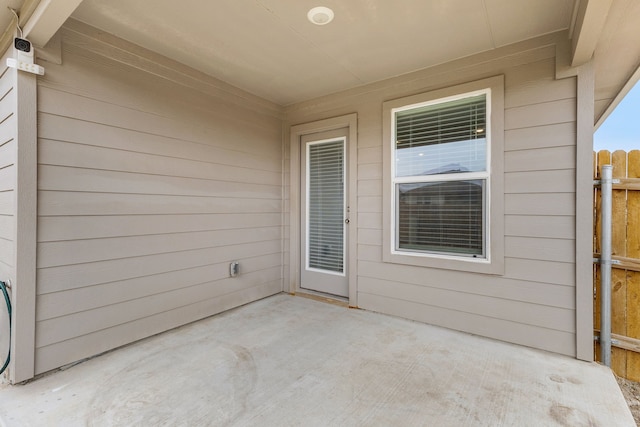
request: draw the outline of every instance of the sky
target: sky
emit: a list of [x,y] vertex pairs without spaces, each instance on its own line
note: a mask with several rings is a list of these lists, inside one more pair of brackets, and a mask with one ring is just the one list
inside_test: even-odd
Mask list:
[[594,134],[594,151],[607,150],[612,152],[616,150],[621,150],[630,151],[636,149],[640,149],[640,81],[630,91]]

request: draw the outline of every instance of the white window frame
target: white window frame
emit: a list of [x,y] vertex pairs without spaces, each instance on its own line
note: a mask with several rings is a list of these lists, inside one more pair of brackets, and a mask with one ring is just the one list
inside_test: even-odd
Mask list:
[[[503,75],[486,79],[389,101],[383,103],[383,153],[384,173],[383,204],[383,261],[387,262],[491,274],[504,274],[504,185],[503,170],[504,98]],[[395,114],[401,111],[465,98],[486,93],[487,101],[486,171],[465,173],[463,177],[459,174],[405,177],[395,177]],[[441,252],[414,251],[397,248],[397,221],[396,184],[408,182],[458,181],[480,179],[485,181],[483,238],[484,242],[484,256],[459,255]]]
[[[486,202],[490,197],[490,190],[491,126],[488,125],[491,117],[491,90],[487,88],[481,90],[400,107],[391,109],[392,121],[394,132],[393,142],[397,141],[396,130],[396,114],[401,112],[473,97],[485,94],[487,124],[485,133],[486,149],[485,170],[480,172],[469,172],[450,174],[424,175],[401,177],[396,177],[396,161],[391,162],[391,173],[393,189],[392,200],[393,208],[391,215],[393,248],[391,253],[412,256],[421,256],[426,255],[454,259],[461,257],[472,257],[474,261],[489,261],[490,227],[489,221],[491,204]],[[482,180],[486,183],[483,193],[482,257],[454,253],[442,251],[428,251],[399,249],[399,239],[397,234],[399,226],[397,216],[399,208],[397,189],[397,184],[404,184],[438,182],[449,182],[468,181],[471,180]],[[394,148],[394,159],[396,151]]]

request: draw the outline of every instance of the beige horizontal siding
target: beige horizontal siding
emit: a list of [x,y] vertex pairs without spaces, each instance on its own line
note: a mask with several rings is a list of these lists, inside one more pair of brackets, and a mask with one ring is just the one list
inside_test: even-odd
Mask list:
[[[482,294],[476,293],[462,292],[452,289],[455,285],[444,288],[427,286],[390,280],[374,279],[363,277],[359,282],[361,292],[389,298],[396,298],[439,308],[465,312],[470,314],[487,316],[522,324],[563,331],[571,333],[574,329],[574,317],[573,308],[565,309],[554,304],[547,305],[537,297],[545,288],[537,287],[532,294],[525,302],[510,298],[502,293],[497,293],[498,298],[491,294],[493,290],[483,289]],[[536,310],[530,310],[532,301],[537,303]],[[514,286],[509,287],[507,282],[506,287],[513,293]]]
[[359,211],[365,213],[382,213],[382,196],[367,196],[365,197],[358,197],[358,203]]
[[[219,278],[214,280],[187,286],[177,286],[172,289],[162,292],[155,292],[151,295],[111,304],[104,304],[90,310],[78,311],[62,316],[49,319],[39,320],[36,338],[36,347],[42,347],[107,328],[126,323],[162,312],[181,307],[192,305],[201,301],[234,292],[237,288],[237,282],[229,278]],[[255,286],[279,280],[280,276],[280,267],[276,266],[266,270],[245,273],[243,279],[247,283]],[[68,324],[75,324],[75,328],[69,328]]]
[[[442,270],[441,280],[426,284],[423,275],[425,270],[420,267],[398,265],[400,264],[383,264],[365,261],[360,261],[359,266],[362,278],[390,281],[395,281],[406,271],[412,273],[404,282],[415,286],[473,295],[496,297],[502,300],[507,300],[518,301],[524,303],[534,301],[542,305],[570,309],[575,308],[575,302],[567,298],[573,290],[571,285],[558,286],[539,280],[535,281],[504,278],[500,281],[489,275],[478,275],[470,273]],[[511,263],[512,259],[507,259],[507,263]],[[497,302],[504,305],[504,301]],[[438,297],[432,300],[437,301]]]
[[531,215],[550,216],[560,215],[575,216],[575,198],[572,198],[572,193],[535,193],[531,194],[521,193],[513,193],[509,194],[505,194],[505,215]]
[[[0,124],[0,135],[3,138],[9,138],[8,140],[1,143],[0,146],[0,169],[3,169],[14,164],[15,162],[15,140],[11,134],[12,129],[8,126],[3,128]],[[7,122],[10,122],[12,125],[16,123],[8,117]]]
[[576,113],[575,98],[568,98],[536,104],[520,106],[520,107],[505,108],[505,130],[518,129],[531,127],[546,126],[560,123],[575,122],[576,118]]
[[[505,133],[505,151],[507,152],[505,156],[509,156],[509,151],[526,150],[530,150],[529,155],[537,156],[537,152],[546,148],[567,147],[575,148],[576,130],[576,126],[574,122],[566,122],[546,125],[535,127],[530,127],[506,130]],[[548,161],[553,162],[553,159],[547,159]]]
[[[44,165],[55,165],[82,168],[88,167],[107,171],[139,173],[151,175],[198,179],[215,179],[223,182],[246,183],[260,183],[280,186],[281,175],[278,171],[264,170],[265,164],[261,165],[257,156],[251,160],[256,164],[255,168],[242,163],[243,157],[254,157],[241,154],[223,156],[230,153],[217,153],[212,163],[198,159],[186,159],[169,156],[162,156],[152,153],[140,153],[127,150],[84,145],[45,139],[40,138],[39,153],[40,163]],[[228,163],[219,163],[226,157]],[[235,161],[238,165],[233,165],[231,161]],[[220,180],[222,175],[226,180]]]
[[14,190],[16,185],[16,179],[15,168],[13,164],[9,164],[0,169],[0,191],[5,192]]
[[15,111],[17,107],[14,90],[15,80],[15,71],[6,67],[6,61],[7,53],[2,58],[0,64],[0,280],[15,280],[15,249],[16,211],[15,199],[16,179],[16,146]]
[[[43,320],[57,318],[75,313],[91,310],[105,306],[143,298],[149,296],[201,284],[203,277],[207,279],[205,283],[214,283],[228,278],[228,262],[222,262],[199,266],[105,283],[78,288],[42,294],[38,298],[38,307],[37,320]],[[274,268],[280,266],[280,253],[275,253],[246,258],[243,262],[242,274],[258,274]]]
[[364,180],[358,180],[358,196],[381,196],[382,192],[382,179],[372,179]]
[[[382,172],[379,166],[379,163],[371,163],[367,164],[358,164],[358,181],[369,180],[382,180]],[[359,197],[363,197],[360,194]]]
[[358,260],[361,261],[382,262],[382,248],[380,245],[364,244],[358,244]]
[[[15,85],[15,81],[13,77],[14,76],[10,76],[11,73],[9,69],[6,65],[6,59],[14,52],[8,51],[4,53],[2,60],[4,60],[0,66],[0,100],[5,98],[7,94],[13,90]],[[1,111],[6,111],[7,106],[3,105]],[[5,113],[2,117],[3,119],[10,115]],[[10,107],[7,111],[13,111]]]
[[[0,66],[0,123],[5,123],[6,121],[8,125],[2,126],[3,133],[1,136],[0,141],[3,143],[8,141],[14,137],[13,130],[8,129],[11,122],[10,120],[14,115],[16,108],[16,103],[14,87],[15,83],[15,71],[6,67],[6,60]],[[6,54],[3,59],[7,58]]]
[[382,150],[380,146],[374,147],[358,148],[358,164],[366,165],[367,164],[382,164]]
[[382,230],[374,229],[363,228],[359,228],[358,233],[358,243],[365,245],[373,245],[378,246],[382,245]]
[[[13,220],[12,216],[2,213],[2,209],[0,209],[0,238],[7,240],[13,240],[15,233],[15,223]],[[0,193],[0,199],[2,196]]]
[[511,321],[487,315],[481,315],[424,304],[419,302],[409,301],[372,294],[363,293],[358,299],[371,310],[416,320],[500,340],[564,354],[575,354],[575,333],[555,330]]
[[259,199],[267,198],[274,199],[279,199],[281,195],[280,186],[254,183],[254,184],[225,181],[218,179],[199,179],[160,175],[152,175],[136,172],[118,172],[84,168],[74,168],[45,165],[40,165],[38,169],[39,188],[44,191],[48,190],[55,191],[105,193],[186,196],[221,198]]
[[218,247],[176,252],[160,253],[144,256],[114,259],[95,262],[43,268],[38,268],[39,295],[128,279],[159,274],[208,265],[215,261],[227,263],[234,260],[247,259],[259,256],[280,253],[273,240],[263,242],[253,242],[245,244],[235,244]]
[[575,239],[575,218],[571,216],[544,216],[522,215],[510,215],[505,217],[505,236],[536,237],[568,239]]
[[38,236],[38,241],[42,242],[135,236],[154,235],[222,230],[240,230],[261,227],[279,227],[281,222],[281,216],[280,212],[270,213],[252,213],[195,214],[185,215],[138,215],[56,216],[40,217],[38,226],[41,231]]
[[[555,48],[543,42],[528,41],[523,44],[464,59],[375,84],[288,107],[286,111],[288,123],[302,123],[353,112],[358,112],[358,303],[360,307],[565,354],[575,355],[575,197],[576,79],[555,80]],[[505,75],[505,152],[496,154],[504,156],[505,216],[505,274],[501,276],[476,274],[450,270],[432,269],[382,262],[382,151],[388,142],[382,137],[382,102],[393,99],[493,76],[498,74]]]
[[522,237],[506,236],[505,239],[506,252],[510,257],[537,260],[565,262],[571,263],[575,262],[575,244],[573,239],[544,238],[536,237]]
[[[12,267],[16,265],[14,265],[15,253],[14,241],[10,239],[0,238],[0,259],[5,266]],[[6,280],[11,277],[5,277],[2,279]]]
[[504,185],[506,194],[546,193],[575,193],[575,169],[562,169],[560,170],[550,170],[517,172],[509,172],[505,173]]
[[368,229],[373,229],[382,230],[382,214],[378,212],[359,212],[358,217],[358,224],[359,228]]
[[[63,63],[49,66],[45,77],[39,80],[38,216],[36,346],[36,374],[190,322],[282,290],[282,176],[281,147],[282,125],[275,106],[157,56],[112,38],[101,39],[99,33],[73,22],[62,33]],[[240,276],[230,279],[228,270],[230,261],[240,262]],[[144,68],[133,67],[128,61],[144,58]],[[193,86],[195,75],[202,83],[202,91]]]
[[43,347],[37,348],[35,366],[36,372],[45,372],[68,363],[68,359],[79,360],[93,354],[99,354],[103,352],[149,336],[161,331],[168,330],[175,327],[177,318],[187,322],[198,320],[218,311],[223,307],[236,307],[265,297],[281,291],[282,287],[281,278],[271,283],[261,283],[256,286],[239,289],[210,298],[201,300],[189,305],[174,308],[168,311],[161,312],[126,323],[120,324]]
[[[191,131],[183,135],[170,136],[158,134],[158,130],[147,132],[135,129],[127,129],[80,119],[61,116],[55,105],[51,105],[51,113],[40,112],[38,119],[41,126],[39,138],[44,141],[41,162],[47,164],[51,163],[74,166],[82,166],[84,162],[92,160],[97,162],[94,167],[111,160],[116,155],[118,170],[125,170],[136,154],[151,155],[156,161],[148,165],[143,165],[133,162],[137,168],[149,167],[153,170],[166,167],[177,169],[182,173],[193,174],[196,167],[193,163],[189,163],[189,172],[185,171],[180,160],[193,161],[217,166],[222,165],[244,169],[278,172],[281,167],[280,159],[258,147],[256,152],[239,150],[234,146],[226,147],[207,144],[208,138],[224,139],[225,135],[219,136],[214,135],[202,137]],[[87,148],[72,146],[74,150],[87,150],[86,154],[87,158],[69,159],[54,150],[48,150],[48,140],[93,147],[97,150],[92,152]],[[62,93],[71,103],[81,98]],[[93,102],[94,108],[103,108],[105,103]],[[94,136],[89,140],[85,137],[88,132]],[[171,159],[164,162],[158,157],[165,157]],[[41,93],[50,93],[46,88],[42,88]],[[133,138],[136,142],[135,147],[129,143]],[[265,135],[258,135],[261,140]],[[267,136],[275,137],[276,133]],[[266,132],[273,133],[273,129]],[[57,148],[65,144],[58,144]]]
[[232,242],[236,244],[254,243],[266,241],[278,241],[280,236],[280,226],[274,227],[252,228],[238,230],[234,229],[151,235],[79,240],[68,240],[57,242],[41,242],[38,246],[38,257],[37,264],[39,268],[77,264],[107,260],[151,255],[162,253],[171,253],[215,247],[220,246],[220,242]]
[[556,147],[510,151],[506,152],[504,156],[505,166],[505,172],[549,171],[556,170],[562,170],[575,161],[575,147],[571,146]]
[[276,199],[246,199],[231,197],[201,197],[174,195],[133,194],[77,192],[57,191],[39,191],[38,202],[39,213],[44,216],[77,215],[150,215],[159,214],[163,215],[184,214],[219,214],[240,212],[265,213],[272,213],[281,211],[281,201]]
[[[15,210],[15,204],[14,189],[7,183],[4,184],[8,187],[0,191],[0,215],[7,217],[13,217]],[[6,168],[8,174],[14,171],[13,166]],[[8,223],[11,219],[5,218]],[[5,232],[9,231],[6,228]]]
[[509,90],[505,93],[505,108],[519,107],[556,101],[560,99],[570,99],[575,97],[576,91],[576,82],[572,79],[555,80],[556,62],[555,58],[549,58],[538,61],[534,60],[535,66],[533,68],[531,63],[511,67],[510,72],[509,79],[506,83]]
[[575,287],[575,266],[570,263],[552,261],[554,262],[529,259],[505,258],[505,277],[519,280],[546,283],[566,286]]

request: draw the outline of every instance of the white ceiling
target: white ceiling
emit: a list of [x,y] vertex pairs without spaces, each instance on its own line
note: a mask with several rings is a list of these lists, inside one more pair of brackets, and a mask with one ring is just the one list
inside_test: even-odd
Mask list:
[[[570,27],[575,0],[325,0],[321,2],[314,0],[84,0],[72,17],[190,66],[257,95],[282,105],[286,105],[369,83]],[[326,26],[315,26],[308,22],[306,15],[309,9],[319,5],[331,7],[335,12],[335,20]]]

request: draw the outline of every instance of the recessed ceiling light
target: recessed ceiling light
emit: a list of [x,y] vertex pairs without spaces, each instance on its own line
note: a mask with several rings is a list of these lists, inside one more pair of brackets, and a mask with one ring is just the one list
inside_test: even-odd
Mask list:
[[308,13],[307,16],[310,22],[316,25],[325,25],[331,22],[334,17],[334,13],[332,9],[322,6],[312,8]]

